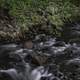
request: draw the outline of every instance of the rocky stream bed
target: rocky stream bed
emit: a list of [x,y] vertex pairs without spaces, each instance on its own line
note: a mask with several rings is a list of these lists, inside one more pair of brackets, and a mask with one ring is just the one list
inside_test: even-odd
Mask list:
[[35,38],[31,41],[27,41],[24,45],[20,43],[19,44],[15,43],[1,44],[0,47],[0,80],[80,80],[80,25],[75,23],[74,26],[72,25],[68,25],[69,27],[66,27],[66,29],[64,29],[65,34],[63,33],[63,38],[61,39],[56,38],[54,37],[44,35],[46,34],[42,34],[35,36]]

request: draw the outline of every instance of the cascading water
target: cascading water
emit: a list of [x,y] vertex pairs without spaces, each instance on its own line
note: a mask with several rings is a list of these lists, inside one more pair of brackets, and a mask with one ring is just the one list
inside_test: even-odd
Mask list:
[[[33,41],[33,44],[31,48],[31,43],[29,47],[29,48],[24,47],[20,45],[14,44],[12,44],[0,45],[0,80],[80,80],[80,47],[78,43],[72,42],[71,44],[69,43],[65,43],[64,41],[58,40],[49,36],[43,35],[37,35]],[[71,30],[71,29],[75,31],[75,30],[79,32],[80,26],[80,25],[76,25],[78,26],[75,28],[71,26],[70,29],[68,27],[68,30]],[[67,41],[72,41],[71,38],[75,39],[75,37],[68,36],[67,35],[67,31],[66,34],[62,35],[66,37],[67,36],[68,38],[69,39],[70,37],[70,40]],[[74,35],[76,34],[75,32],[71,33],[72,34],[74,33]],[[65,32],[65,28],[64,31]],[[77,37],[79,37],[78,35]]]

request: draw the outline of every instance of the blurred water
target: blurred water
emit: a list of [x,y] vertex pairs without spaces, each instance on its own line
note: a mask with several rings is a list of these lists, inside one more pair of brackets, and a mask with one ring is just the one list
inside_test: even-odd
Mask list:
[[15,44],[11,44],[1,45],[0,48],[0,80],[80,80],[80,75],[79,77],[80,71],[80,47],[75,43],[71,44],[67,43],[67,44],[63,41],[57,41],[56,38],[48,37],[45,38],[45,41],[41,40],[40,38],[40,41],[38,36],[34,39],[33,43],[33,45],[34,43],[33,48],[29,49],[27,48],[23,48],[25,47]]

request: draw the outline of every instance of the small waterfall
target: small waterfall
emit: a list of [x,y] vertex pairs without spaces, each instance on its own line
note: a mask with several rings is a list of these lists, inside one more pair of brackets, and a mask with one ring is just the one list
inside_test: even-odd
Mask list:
[[51,36],[45,38],[45,40],[44,40],[40,38],[40,41],[39,39],[40,35],[36,37],[33,41],[33,47],[29,48],[24,47],[20,44],[21,45],[17,44],[12,44],[0,45],[0,80],[6,80],[4,79],[9,80],[79,80],[80,78],[79,73],[80,75],[80,46],[77,45],[77,43],[71,43],[73,44],[68,43],[64,43],[66,42],[60,40],[59,42],[56,38],[49,37]]

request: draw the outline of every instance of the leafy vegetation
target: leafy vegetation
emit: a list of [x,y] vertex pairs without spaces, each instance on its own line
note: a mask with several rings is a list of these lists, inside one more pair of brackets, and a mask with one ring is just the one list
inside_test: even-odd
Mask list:
[[[23,31],[21,32],[26,32],[24,31],[29,30],[29,28],[36,26],[36,28],[39,28],[42,30],[42,28],[44,32],[46,29],[48,33],[49,32],[51,34],[56,34],[60,35],[59,31],[61,30],[61,26],[63,26],[64,22],[68,21],[66,20],[72,21],[76,19],[80,19],[79,16],[80,18],[80,1],[78,0],[74,1],[76,0],[0,0],[0,6],[1,8],[5,8],[9,10],[9,15],[13,16],[15,18],[16,24],[20,29],[21,30]],[[38,29],[34,29],[36,30]]]

